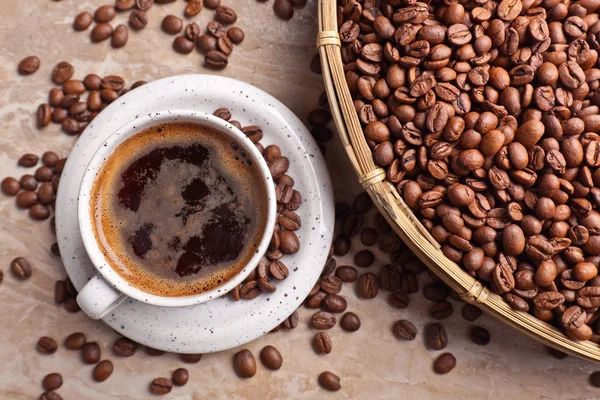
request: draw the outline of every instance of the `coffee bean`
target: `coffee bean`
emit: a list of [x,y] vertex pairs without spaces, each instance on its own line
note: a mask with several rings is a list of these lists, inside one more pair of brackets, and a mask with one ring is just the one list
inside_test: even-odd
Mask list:
[[220,0],[203,0],[203,3],[206,8],[215,10],[220,4]]
[[445,374],[451,371],[456,365],[456,360],[454,356],[450,353],[444,353],[437,358],[434,362],[433,368],[435,373],[440,374]]
[[202,354],[181,354],[180,359],[181,357],[181,360],[187,363],[191,363],[193,364],[197,363],[201,360],[202,356]]
[[33,204],[29,209],[29,215],[32,219],[37,220],[45,220],[49,218],[50,216],[50,211],[48,207],[41,204]]
[[51,109],[49,105],[47,104],[42,104],[38,106],[38,107],[36,115],[37,123],[38,128],[42,128],[47,126],[50,123],[51,119]]
[[490,335],[488,331],[484,328],[476,326],[475,326],[471,328],[470,333],[471,340],[476,344],[481,346],[486,345],[490,342]]
[[600,387],[600,372],[597,371],[590,374],[589,381],[592,386],[596,387]]
[[327,390],[332,391],[339,391],[341,388],[340,382],[340,378],[336,375],[328,371],[326,371],[321,373],[318,377],[318,382],[321,387]]
[[172,383],[169,379],[165,378],[156,378],[151,382],[150,389],[154,394],[160,395],[164,395],[169,393],[172,389]]
[[112,362],[108,360],[103,360],[98,363],[95,367],[92,374],[95,381],[102,382],[109,378],[112,373],[114,368]]
[[187,39],[195,43],[196,43],[197,40],[201,35],[200,27],[194,22],[187,25],[186,26],[184,30],[184,34]]
[[72,77],[74,73],[74,67],[69,63],[65,61],[59,63],[53,68],[52,75],[52,80],[56,85],[61,85]]
[[470,322],[472,322],[479,318],[482,314],[482,310],[475,306],[471,304],[465,304],[462,308],[461,310],[461,314],[464,319]]
[[269,271],[272,277],[278,280],[282,280],[286,278],[289,274],[288,268],[286,267],[284,263],[278,260],[277,261],[273,261],[269,266]]
[[125,357],[129,357],[135,354],[137,348],[137,344],[133,341],[125,337],[121,337],[115,341],[113,346],[113,350],[118,356]]
[[191,53],[194,48],[194,43],[186,38],[185,36],[179,36],[173,40],[173,49],[177,52],[183,54],[187,54]]
[[291,0],[275,0],[273,7],[274,13],[275,11],[276,16],[283,20],[289,20],[293,17],[294,9]]
[[281,368],[283,361],[282,357],[279,351],[273,346],[268,345],[264,347],[261,351],[260,356],[261,361],[265,367],[271,370],[278,370]]
[[357,252],[354,257],[354,261],[357,266],[364,268],[366,268],[372,265],[375,259],[374,255],[371,251],[367,250],[362,250],[358,252]]
[[338,277],[331,275],[326,275],[321,278],[320,285],[321,290],[329,294],[336,294],[340,292],[342,288],[342,281]]
[[324,300],[323,304],[328,311],[334,313],[340,313],[345,311],[347,307],[347,303],[345,299],[341,296],[333,294],[329,294]]
[[177,386],[184,386],[188,381],[189,377],[189,373],[187,369],[183,368],[178,368],[173,372],[172,377],[171,379],[173,384]]
[[358,276],[358,272],[354,267],[348,266],[339,266],[335,271],[335,275],[343,282],[355,282]]
[[116,0],[115,3],[115,8],[120,11],[126,11],[132,9],[135,5],[135,0]]
[[65,340],[65,345],[68,349],[73,350],[78,350],[82,348],[86,343],[86,338],[84,334],[80,332],[75,332],[77,333],[70,334]]
[[53,391],[61,387],[63,383],[63,381],[62,376],[58,373],[50,373],[43,378],[42,383],[42,387],[47,391]]
[[153,5],[155,1],[156,0],[135,0],[135,5],[137,8],[138,9],[142,11],[148,11]]
[[18,67],[18,73],[22,75],[30,75],[36,72],[39,68],[41,63],[39,57],[35,56],[28,56],[19,62]]
[[371,299],[377,296],[379,287],[377,276],[371,273],[362,274],[358,280],[357,290],[359,297],[366,299]]
[[36,347],[39,352],[45,354],[52,354],[56,352],[57,348],[57,344],[55,340],[49,337],[44,336],[39,339]]
[[313,348],[317,354],[327,354],[331,353],[332,349],[332,343],[330,338],[328,334],[324,332],[318,332],[313,339]]
[[227,55],[217,50],[211,50],[206,53],[204,60],[205,65],[209,68],[219,70],[224,68],[228,65],[228,60]]
[[435,283],[431,284],[424,285],[423,292],[423,296],[427,299],[431,301],[437,302],[444,301],[448,296],[449,292],[449,288],[445,284],[441,283]]
[[441,350],[445,348],[448,343],[448,339],[446,331],[443,325],[439,323],[435,323],[425,326],[425,340],[428,347],[433,350]]
[[231,8],[223,5],[219,5],[216,9],[216,17],[217,21],[222,23],[223,24],[231,24],[235,23],[237,19],[237,15],[235,11]]
[[245,36],[244,31],[240,28],[236,27],[232,27],[227,30],[227,36],[231,41],[234,44],[239,44],[243,42]]
[[183,28],[183,20],[173,15],[168,15],[163,18],[161,26],[162,30],[167,33],[173,35],[179,33]]
[[139,9],[140,10],[134,10],[130,13],[128,21],[131,28],[135,30],[140,30],[147,26],[148,20],[148,18],[146,14],[143,10]]
[[126,25],[120,24],[114,30],[111,37],[111,46],[114,48],[119,48],[123,47],[127,44],[129,31]]
[[449,317],[453,312],[453,308],[451,303],[447,301],[443,301],[434,304],[433,306],[429,308],[429,313],[433,318],[437,320],[441,320]]
[[193,0],[189,2],[188,3],[185,8],[185,13],[187,17],[191,17],[195,16],[200,13],[203,7],[203,5],[202,1],[198,0]]
[[[45,166],[49,167],[53,167],[55,165],[59,158],[57,154],[56,153],[51,151],[48,151],[42,154],[42,162]],[[36,163],[37,165],[37,160]]]
[[311,323],[313,328],[323,330],[331,329],[337,322],[336,316],[328,312],[321,311],[316,313],[312,316]]
[[40,166],[35,172],[34,176],[37,181],[44,182],[48,182],[52,179],[53,173],[52,169],[46,166]]
[[393,326],[392,331],[394,335],[399,339],[408,340],[414,340],[416,336],[417,329],[410,321],[404,320],[398,320]]
[[116,8],[110,5],[104,5],[97,8],[94,14],[94,20],[98,23],[104,23],[109,22],[114,18],[116,14]]
[[550,347],[545,346],[545,349],[548,354],[554,358],[560,360],[567,358],[568,356],[567,354],[562,352],[558,350],[556,350]]
[[28,279],[32,273],[32,269],[30,264],[25,258],[21,257],[17,257],[11,261],[10,266],[11,270],[15,277],[21,280]]
[[36,178],[32,175],[28,174],[24,174],[19,181],[19,182],[21,189],[25,190],[30,191],[36,190],[38,186],[38,182]]
[[392,307],[400,309],[404,309],[408,307],[410,300],[408,296],[402,291],[398,290],[392,293],[391,293],[387,303]]
[[66,299],[64,303],[64,307],[67,312],[71,313],[75,313],[79,311],[80,309],[79,305],[77,304],[76,299],[75,297],[71,297],[67,299]]
[[92,24],[93,20],[93,19],[92,15],[88,12],[80,12],[75,18],[73,24],[73,28],[77,31],[83,31],[87,29]]
[[151,356],[156,357],[165,354],[165,351],[160,350],[156,349],[146,346],[145,349],[145,353]]
[[2,192],[6,195],[10,196],[14,196],[18,193],[20,189],[20,185],[18,181],[14,178],[10,177],[8,177],[3,179],[1,184]]
[[23,208],[29,208],[37,203],[38,199],[37,193],[33,191],[26,191],[28,190],[19,193],[16,197],[16,203],[18,207]]
[[62,397],[58,394],[55,392],[51,391],[47,391],[40,395],[39,400],[62,400]]
[[346,312],[343,316],[340,322],[340,324],[343,330],[349,332],[354,332],[360,329],[361,325],[361,323],[359,317],[355,313],[351,312]]
[[256,373],[256,362],[254,356],[248,349],[244,349],[234,355],[234,369],[237,375],[242,378],[252,378]]
[[101,42],[110,38],[113,33],[113,27],[108,23],[97,23],[92,30],[90,35],[92,42],[96,43]]
[[99,346],[96,342],[88,342],[83,345],[81,349],[81,353],[82,361],[86,364],[94,364],[98,363],[101,357],[101,350]]

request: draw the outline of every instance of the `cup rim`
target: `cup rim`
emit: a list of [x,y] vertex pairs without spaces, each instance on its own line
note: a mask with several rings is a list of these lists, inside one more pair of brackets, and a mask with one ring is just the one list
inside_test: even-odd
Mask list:
[[[100,145],[91,158],[84,172],[79,188],[77,210],[79,227],[85,249],[98,273],[113,287],[128,296],[141,302],[163,307],[179,307],[199,304],[222,296],[241,283],[255,268],[266,251],[273,235],[276,216],[276,200],[274,185],[267,163],[252,141],[237,128],[226,121],[208,113],[190,110],[177,109],[158,112],[140,117],[126,124],[114,132]],[[240,272],[224,283],[208,291],[192,295],[173,297],[161,296],[145,292],[129,283],[114,270],[100,249],[93,227],[90,203],[90,193],[97,175],[108,158],[120,144],[129,138],[155,125],[170,122],[189,122],[210,127],[234,139],[248,154],[258,168],[261,177],[265,183],[267,198],[267,216],[263,233],[255,252]]]

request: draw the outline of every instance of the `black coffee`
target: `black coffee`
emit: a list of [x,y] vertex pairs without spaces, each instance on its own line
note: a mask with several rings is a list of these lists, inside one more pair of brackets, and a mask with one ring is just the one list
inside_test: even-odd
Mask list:
[[206,127],[194,124],[172,123],[153,127],[130,138],[121,144],[109,158],[95,180],[91,200],[97,238],[112,267],[131,284],[146,292],[162,296],[181,296],[197,294],[214,288],[228,281],[242,269],[255,252],[265,227],[267,203],[264,186],[259,171],[239,145],[223,134]]

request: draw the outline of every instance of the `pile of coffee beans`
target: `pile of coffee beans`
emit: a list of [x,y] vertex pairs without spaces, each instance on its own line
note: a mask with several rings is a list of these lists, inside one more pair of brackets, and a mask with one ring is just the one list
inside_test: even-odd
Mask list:
[[32,168],[37,167],[32,174],[25,174],[18,179],[11,177],[7,177],[3,179],[0,185],[3,193],[8,196],[14,196],[17,207],[21,209],[27,209],[31,218],[35,220],[45,220],[50,218],[52,208],[54,208],[55,196],[62,171],[66,162],[66,158],[60,158],[55,152],[47,151],[41,157],[42,165],[38,167],[40,156],[29,153],[25,154],[18,159],[18,166],[25,168]]
[[302,204],[302,196],[294,187],[294,179],[287,174],[290,163],[288,158],[282,155],[280,148],[276,145],[270,145],[265,148],[260,142],[263,137],[263,130],[258,126],[243,126],[237,121],[232,119],[231,111],[226,108],[219,108],[212,114],[228,122],[240,130],[250,138],[266,161],[275,185],[275,191],[277,203],[277,217],[274,232],[267,252],[261,259],[258,265],[239,286],[235,287],[230,293],[230,298],[236,301],[242,299],[251,300],[263,293],[272,293],[276,291],[277,287],[274,282],[286,279],[289,275],[289,270],[282,260],[287,255],[295,254],[300,248],[300,240],[294,232],[301,228],[301,218],[296,212]]
[[600,342],[597,320],[600,316],[600,280],[597,276],[600,259],[600,159],[596,155],[600,140],[600,85],[598,1],[582,1],[571,4],[551,1],[508,0],[464,3],[345,0],[339,4],[339,29],[347,82],[375,162],[387,170],[387,179],[396,185],[404,200],[440,244],[444,254],[505,299],[516,310],[525,311],[562,329],[573,339]]

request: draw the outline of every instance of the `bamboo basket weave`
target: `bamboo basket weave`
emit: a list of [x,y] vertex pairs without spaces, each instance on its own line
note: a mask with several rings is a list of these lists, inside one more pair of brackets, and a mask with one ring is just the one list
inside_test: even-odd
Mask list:
[[371,151],[366,142],[345,77],[341,54],[341,44],[338,33],[336,0],[319,0],[319,32],[317,42],[320,55],[325,86],[332,114],[340,137],[349,158],[356,172],[359,181],[393,229],[403,241],[434,273],[459,294],[464,301],[475,305],[495,318],[546,345],[569,354],[594,362],[600,362],[600,346],[590,341],[574,341],[554,327],[524,312],[515,311],[499,296],[491,292],[480,282],[466,273],[460,266],[446,258],[442,252],[441,247],[420,222],[403,200],[393,184],[386,180],[386,171],[374,164]]

